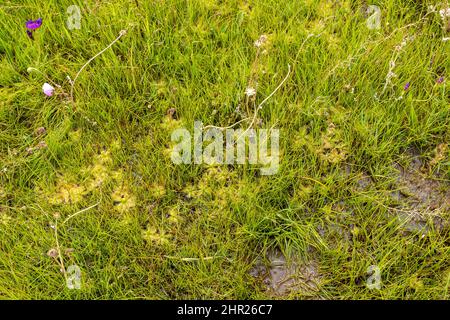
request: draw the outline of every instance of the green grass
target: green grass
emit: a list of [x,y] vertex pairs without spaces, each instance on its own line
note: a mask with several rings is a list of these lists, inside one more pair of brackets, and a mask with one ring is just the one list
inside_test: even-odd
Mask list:
[[[193,0],[145,1],[14,0],[0,4],[0,297],[6,299],[207,299],[314,298],[339,299],[449,299],[450,278],[449,167],[450,77],[449,43],[441,40],[449,36],[438,13],[426,14],[431,1],[384,0],[370,2],[381,7],[381,29],[369,30],[358,1]],[[290,64],[293,73],[258,114],[262,127],[280,129],[280,169],[276,175],[261,176],[257,167],[250,165],[217,166],[172,164],[170,157],[172,129],[182,127],[192,129],[195,120],[224,127],[251,115],[243,92],[257,78],[257,104],[270,94],[286,74]],[[294,266],[316,265],[312,289],[294,288],[279,295],[266,287],[263,276],[250,275],[256,263],[268,264],[267,252],[280,250]],[[67,74],[73,79],[83,64],[113,41],[123,28],[129,32],[81,72],[74,88],[74,104],[63,94],[46,97],[40,88],[47,80],[38,72],[26,72],[29,67],[36,68],[70,92]],[[54,225],[65,268],[75,264],[82,270],[81,290],[69,290],[57,258],[46,255],[50,249],[57,247]],[[69,30],[66,25],[67,7],[76,3],[82,10],[81,30]],[[377,265],[381,272],[381,290],[367,288],[368,266]],[[34,32],[34,41],[26,37],[25,20],[43,18],[43,26]],[[269,38],[258,54],[253,42],[264,34]],[[394,76],[383,91],[391,60],[395,58]],[[96,206],[62,223],[67,217],[95,204]],[[175,107],[177,120],[166,116],[169,109]],[[35,134],[38,127],[46,128],[44,136]],[[42,139],[48,147],[35,148]],[[412,83],[405,93],[403,85]],[[444,83],[435,82],[442,75]]]

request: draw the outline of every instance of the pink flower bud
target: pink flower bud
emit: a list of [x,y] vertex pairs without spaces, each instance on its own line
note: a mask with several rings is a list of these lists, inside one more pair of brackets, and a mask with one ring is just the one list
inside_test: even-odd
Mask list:
[[54,91],[54,87],[47,83],[44,83],[44,85],[42,87],[43,92],[48,96],[52,96]]

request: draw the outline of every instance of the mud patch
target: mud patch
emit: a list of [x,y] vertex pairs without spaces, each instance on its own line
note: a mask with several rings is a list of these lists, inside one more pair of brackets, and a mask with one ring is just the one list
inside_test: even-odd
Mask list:
[[360,174],[356,182],[356,189],[359,191],[365,191],[369,189],[369,187],[373,185],[374,183],[374,181],[370,175],[364,172]]
[[298,294],[316,299],[320,298],[318,295],[321,279],[317,262],[313,261],[300,262],[299,260],[289,259],[289,262],[280,250],[269,250],[264,258],[265,262],[261,257],[257,262],[255,266],[250,270],[250,275],[260,280],[263,286],[272,297],[283,297],[292,294]]
[[440,233],[444,232],[444,230],[449,230],[450,226],[447,213],[447,218],[444,217],[445,213],[441,215],[441,213],[434,212],[430,212],[406,211],[400,210],[396,212],[397,218],[401,226],[401,231],[404,235],[411,234],[417,234],[420,238],[424,238],[426,236],[432,231]]
[[355,185],[354,187],[356,191],[368,191],[375,183],[374,179],[367,172],[363,171],[354,172],[352,165],[348,164],[346,164],[341,167],[341,173],[343,177],[355,179]]
[[411,158],[410,166],[406,168],[398,164],[394,164],[394,168],[398,171],[397,182],[397,190],[392,192],[390,196],[399,204],[400,208],[392,213],[397,215],[399,222],[401,223],[403,232],[412,233],[417,233],[423,237],[427,235],[432,229],[441,232],[449,228],[448,215],[450,211],[450,183],[447,181],[427,176],[424,171],[426,166],[421,159],[417,150],[409,150],[408,154]]
[[394,166],[399,172],[397,183],[399,187],[399,193],[397,193],[397,200],[403,200],[410,208],[418,210],[435,211],[433,210],[450,211],[450,184],[447,182],[426,177],[419,171],[404,168],[397,164]]

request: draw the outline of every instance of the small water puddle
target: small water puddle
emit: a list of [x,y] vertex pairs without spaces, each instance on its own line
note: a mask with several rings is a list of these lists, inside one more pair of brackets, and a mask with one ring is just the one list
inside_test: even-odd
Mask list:
[[265,257],[265,263],[260,258],[250,272],[250,275],[261,280],[264,287],[273,297],[282,297],[294,293],[298,293],[304,296],[309,296],[317,298],[317,294],[320,286],[320,278],[318,268],[318,264],[314,261],[301,262],[295,259],[287,259],[279,249],[268,251]]

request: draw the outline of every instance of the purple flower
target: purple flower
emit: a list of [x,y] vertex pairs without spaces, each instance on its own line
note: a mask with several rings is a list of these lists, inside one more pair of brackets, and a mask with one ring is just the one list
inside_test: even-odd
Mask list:
[[47,83],[43,83],[45,84],[42,87],[42,89],[45,95],[50,96],[52,96],[54,92],[54,87]]
[[444,77],[439,77],[441,78],[438,78],[436,82],[439,84],[443,83],[444,81]]
[[406,92],[408,90],[410,86],[410,82],[409,82],[405,84],[404,89]]
[[26,22],[26,28],[30,30],[35,30],[39,28],[42,24],[42,18],[40,18],[36,20],[30,20]]

